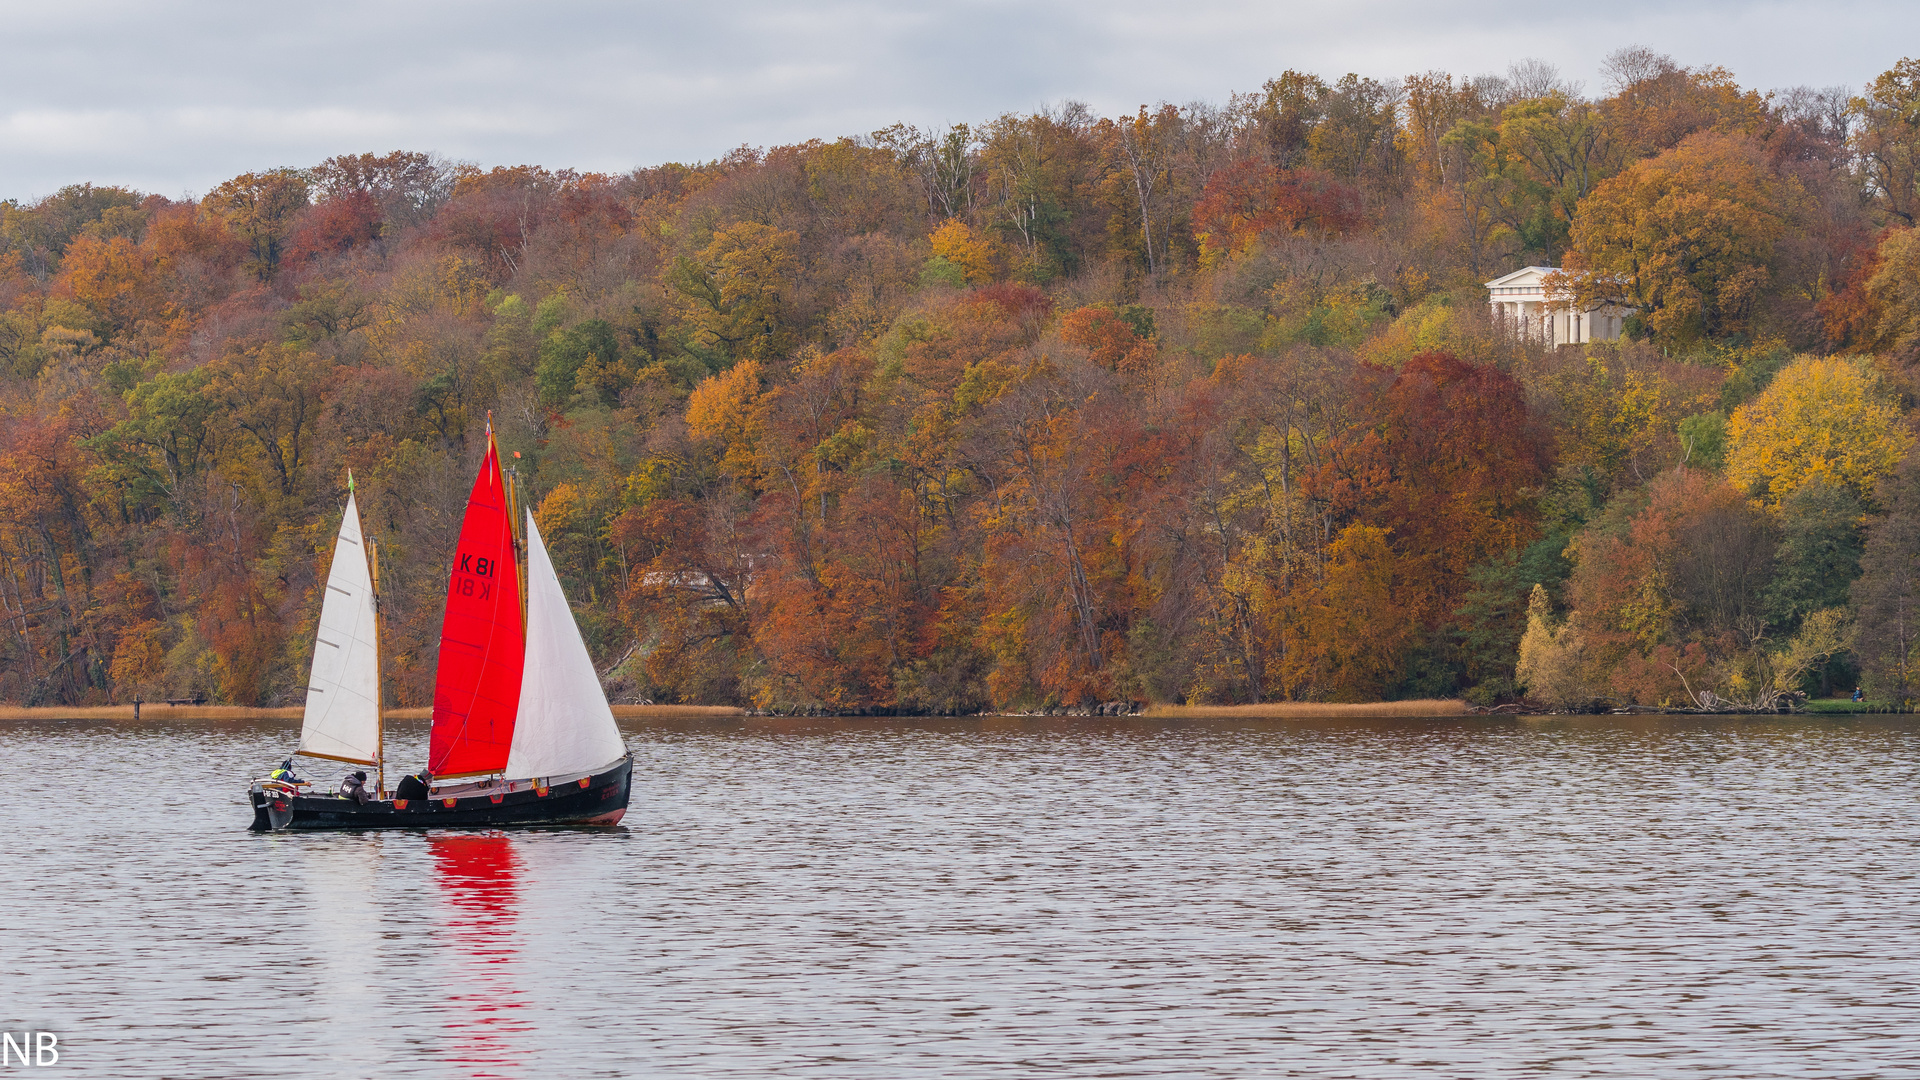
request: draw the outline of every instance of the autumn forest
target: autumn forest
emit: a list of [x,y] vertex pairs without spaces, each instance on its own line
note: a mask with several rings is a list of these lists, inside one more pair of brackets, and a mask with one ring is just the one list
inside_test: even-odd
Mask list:
[[[549,545],[611,699],[845,712],[1076,708],[1107,701],[1227,703],[1462,696],[1474,704],[1771,706],[1794,695],[1852,692],[1895,707],[1920,699],[1920,231],[1920,60],[1839,88],[1762,91],[1638,47],[1612,54],[1594,91],[1529,61],[1496,78],[1428,72],[1393,81],[1287,71],[1244,95],[1107,117],[1075,103],[936,130],[907,126],[611,175],[461,164],[420,152],[348,155],[233,177],[194,202],[87,183],[0,204],[0,702],[73,705],[189,697],[236,704],[298,704],[349,472],[380,557],[388,704],[428,703],[448,560],[489,422]],[[1525,266],[1550,266],[1561,303],[1628,311],[1621,341],[1552,347],[1491,319],[1484,282]]]

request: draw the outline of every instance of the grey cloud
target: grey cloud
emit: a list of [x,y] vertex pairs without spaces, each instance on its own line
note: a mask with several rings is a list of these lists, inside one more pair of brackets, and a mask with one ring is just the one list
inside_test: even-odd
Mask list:
[[750,2],[708,6],[575,0],[434,4],[408,0],[288,6],[219,2],[171,6],[131,3],[1,4],[13,48],[0,78],[0,194],[28,197],[74,181],[119,182],[178,196],[246,170],[311,162],[341,152],[425,149],[486,164],[531,163],[615,171],[670,160],[706,160],[736,147],[860,133],[900,120],[925,124],[978,120],[1076,97],[1109,114],[1160,101],[1222,100],[1289,67],[1390,78],[1421,70],[1499,71],[1517,57],[1541,57],[1597,89],[1596,66],[1612,48],[1643,42],[1690,64],[1725,63],[1750,86],[1861,84],[1899,58],[1902,43],[1920,40],[1920,11],[1888,0],[1829,3],[1649,2],[1530,8],[1526,19],[1500,18],[1488,3],[1372,0],[1350,3],[965,2],[936,5]]

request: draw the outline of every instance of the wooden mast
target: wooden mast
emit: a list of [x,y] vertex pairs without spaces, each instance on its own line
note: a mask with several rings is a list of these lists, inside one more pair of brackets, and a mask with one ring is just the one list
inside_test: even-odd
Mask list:
[[[385,640],[381,628],[381,613],[377,540],[363,532],[370,558],[375,622],[375,695],[377,740],[375,760],[376,770],[376,797],[382,799],[388,797],[384,781],[384,691],[379,646]],[[349,489],[351,495],[354,490],[354,482],[349,469]]]
[[[504,470],[507,487],[506,503],[515,574],[519,588],[521,623],[523,639],[528,626],[527,565],[527,552],[520,493],[517,489],[517,463]],[[497,448],[491,425],[491,410],[488,410],[488,442]],[[506,775],[503,768],[502,779]]]
[[[505,470],[508,489],[508,513],[510,517],[510,534],[513,539],[516,573],[520,589],[523,633],[527,622],[527,543],[525,534],[524,497],[517,488],[517,462]],[[488,415],[488,432],[491,441],[491,411]],[[518,452],[514,452],[515,458],[519,457]]]

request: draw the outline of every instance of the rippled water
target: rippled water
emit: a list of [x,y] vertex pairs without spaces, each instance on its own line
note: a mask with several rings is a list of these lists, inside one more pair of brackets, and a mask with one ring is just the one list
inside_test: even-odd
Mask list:
[[[62,1071],[110,1077],[355,1076],[1021,1077],[1920,1076],[1920,880],[1915,879],[1920,727],[1910,721],[1610,722],[1420,721],[1188,725],[1092,720],[692,722],[627,728],[637,784],[625,830],[250,836],[242,782],[292,743],[283,725],[0,724],[1,1026],[59,1033]],[[408,726],[397,737],[400,760],[419,757],[425,732]]]

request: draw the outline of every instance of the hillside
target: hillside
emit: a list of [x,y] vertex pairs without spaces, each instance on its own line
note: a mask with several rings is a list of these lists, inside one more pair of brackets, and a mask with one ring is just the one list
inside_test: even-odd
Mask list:
[[[1532,64],[1498,78],[1327,79],[1292,71],[1233,99],[1101,118],[1076,105],[929,132],[910,127],[607,175],[450,163],[424,153],[367,154],[238,176],[193,202],[83,183],[0,212],[0,702],[83,705],[196,695],[245,706],[298,704],[349,469],[381,558],[390,704],[428,704],[448,554],[489,421],[533,506],[616,701],[944,711],[1132,700],[1205,704],[1462,696],[1476,702],[1767,702],[1777,693],[1853,686],[1900,703],[1920,680],[1920,459],[1911,455],[1920,298],[1920,63],[1908,61],[1853,90],[1760,92],[1641,49],[1614,54],[1598,96]],[[1621,342],[1551,348],[1490,322],[1484,281],[1526,265],[1561,266],[1567,295],[1632,311]]]

